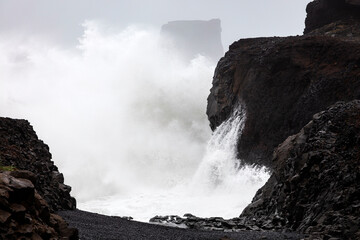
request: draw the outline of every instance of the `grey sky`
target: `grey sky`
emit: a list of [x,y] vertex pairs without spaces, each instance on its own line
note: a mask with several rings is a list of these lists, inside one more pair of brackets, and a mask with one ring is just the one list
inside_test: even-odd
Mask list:
[[224,50],[228,45],[240,38],[263,36],[278,36],[302,34],[306,14],[305,9],[306,5],[310,0],[199,0],[150,0],[42,0],[0,0],[0,33],[19,32],[25,34],[43,35],[60,43],[75,44],[82,31],[81,23],[85,20],[100,20],[112,26],[122,28],[130,24],[143,24],[158,27],[169,21],[178,20],[208,20],[212,18],[220,18],[222,22]]

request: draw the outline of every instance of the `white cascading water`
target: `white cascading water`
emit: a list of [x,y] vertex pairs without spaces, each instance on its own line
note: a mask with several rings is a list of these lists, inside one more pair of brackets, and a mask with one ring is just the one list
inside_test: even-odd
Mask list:
[[93,21],[84,23],[84,33],[75,49],[65,48],[40,37],[11,34],[0,36],[0,116],[29,119],[40,139],[50,146],[54,162],[64,174],[66,183],[73,187],[72,194],[77,198],[78,208],[111,215],[132,216],[137,220],[146,221],[156,215],[179,214],[190,213],[205,217],[215,216],[232,217],[237,216],[268,177],[266,171],[249,167],[240,168],[235,153],[236,141],[245,117],[241,108],[211,135],[205,113],[207,97],[211,84],[215,63],[199,55],[190,62],[184,62],[176,50],[162,48],[158,30],[131,27],[119,32]]

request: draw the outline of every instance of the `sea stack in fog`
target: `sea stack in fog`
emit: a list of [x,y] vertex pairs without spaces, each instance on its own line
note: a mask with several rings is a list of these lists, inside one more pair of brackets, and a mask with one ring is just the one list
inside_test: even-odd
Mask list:
[[167,38],[168,42],[166,43],[167,47],[172,47],[179,50],[184,55],[185,59],[190,60],[195,57],[199,54],[210,58],[215,61],[218,61],[223,54],[223,48],[221,38],[221,23],[220,19],[212,19],[208,21],[195,20],[181,21],[171,21],[161,27],[161,34]]

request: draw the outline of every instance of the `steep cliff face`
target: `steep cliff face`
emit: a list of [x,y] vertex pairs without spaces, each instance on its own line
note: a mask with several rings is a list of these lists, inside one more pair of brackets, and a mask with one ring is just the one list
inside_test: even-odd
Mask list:
[[360,239],[360,233],[360,111],[360,101],[356,100],[348,103],[339,102],[324,111],[314,115],[311,121],[297,134],[289,137],[275,150],[274,159],[276,163],[273,173],[268,182],[258,191],[251,204],[245,209],[241,215],[249,223],[254,223],[258,226],[267,229],[277,227],[281,229],[287,228],[291,230],[320,235],[325,239],[332,237],[343,239]]
[[8,118],[0,118],[0,164],[5,165],[13,166],[18,169],[31,171],[34,175],[34,184],[37,191],[47,202],[51,210],[55,211],[63,209],[75,209],[76,205],[76,202],[74,198],[70,196],[71,188],[64,184],[64,180],[63,176],[51,160],[51,154],[49,151],[49,147],[40,140],[38,138],[35,132],[27,120],[16,120]]
[[271,156],[274,148],[289,136],[297,132],[311,119],[312,115],[324,109],[339,100],[349,101],[360,97],[360,42],[347,39],[322,36],[303,36],[299,37],[273,38],[243,39],[231,45],[229,50],[219,62],[214,75],[213,84],[208,100],[207,113],[213,130],[226,119],[237,101],[242,101],[246,106],[246,121],[242,136],[238,143],[239,156],[247,163],[255,163],[272,167]]

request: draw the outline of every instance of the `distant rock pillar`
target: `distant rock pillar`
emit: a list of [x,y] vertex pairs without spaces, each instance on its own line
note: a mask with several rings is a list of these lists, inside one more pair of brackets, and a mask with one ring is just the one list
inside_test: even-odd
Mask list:
[[190,60],[200,54],[209,58],[216,62],[223,56],[224,52],[221,39],[221,23],[220,19],[212,19],[208,21],[197,20],[177,21],[171,21],[161,27],[161,35],[166,38],[165,46],[168,48],[172,48],[177,49],[181,56],[187,60]]

